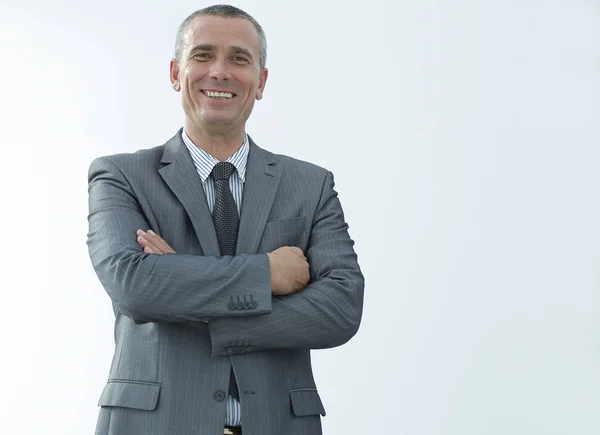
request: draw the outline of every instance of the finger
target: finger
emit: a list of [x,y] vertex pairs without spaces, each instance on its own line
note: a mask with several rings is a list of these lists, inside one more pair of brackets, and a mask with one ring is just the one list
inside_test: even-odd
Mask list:
[[143,235],[138,236],[138,244],[143,247],[149,246],[152,249],[153,253],[161,254],[168,253],[174,253],[175,251],[155,233],[150,230],[147,233],[143,231],[137,231]]
[[143,235],[139,235],[136,239],[137,242],[140,246],[145,247],[149,245],[150,243]]
[[137,241],[140,246],[145,249],[145,248],[149,248],[154,252],[159,253],[161,250],[157,247],[147,239],[147,236],[138,236]]
[[294,246],[291,246],[290,248],[292,252],[293,252],[297,255],[301,257],[305,256],[304,255],[303,251],[299,248]]
[[151,243],[162,252],[164,253],[171,252],[169,253],[173,253],[175,252],[171,246],[167,243],[157,234],[151,230],[149,230],[146,236]]
[[143,235],[138,235],[136,239],[137,243],[143,248],[148,245],[149,242],[145,239]]
[[151,230],[148,230],[146,237],[152,244],[161,250],[164,250],[171,247],[157,234]]
[[155,252],[150,246],[146,246],[144,249],[144,253],[149,254],[160,254],[159,252]]

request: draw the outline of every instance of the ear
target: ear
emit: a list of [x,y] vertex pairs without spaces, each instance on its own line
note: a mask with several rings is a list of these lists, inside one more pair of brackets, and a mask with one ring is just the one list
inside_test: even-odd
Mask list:
[[259,73],[259,85],[256,92],[256,100],[260,100],[262,99],[268,76],[268,70],[269,69],[265,68]]
[[175,59],[170,60],[170,78],[172,85],[173,89],[178,92],[181,90],[181,85],[179,81],[180,69],[179,65]]

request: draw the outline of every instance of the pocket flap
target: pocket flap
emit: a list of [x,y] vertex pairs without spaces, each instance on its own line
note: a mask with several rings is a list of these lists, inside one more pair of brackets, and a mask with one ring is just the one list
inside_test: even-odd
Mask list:
[[133,381],[119,381],[111,380],[106,385],[102,393],[98,403],[99,406],[106,406],[130,408],[142,410],[154,410],[157,406],[161,385],[156,383]]
[[326,414],[319,395],[316,389],[298,389],[289,391],[292,408],[295,416],[302,416],[315,415],[319,414],[325,416]]
[[279,220],[267,222],[265,226],[265,230],[272,231],[281,234],[289,233],[302,232],[306,227],[305,223],[306,219],[303,215],[299,217]]

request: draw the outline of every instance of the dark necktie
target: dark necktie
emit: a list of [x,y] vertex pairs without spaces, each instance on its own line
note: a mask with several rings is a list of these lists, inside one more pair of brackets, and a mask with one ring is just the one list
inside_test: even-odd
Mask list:
[[[229,186],[229,179],[235,170],[235,166],[231,163],[227,162],[220,162],[212,169],[211,176],[213,177],[215,190],[215,197],[212,215],[220,250],[221,256],[235,256],[239,221],[239,217],[236,204]],[[239,392],[232,368],[230,375],[229,392],[235,399],[239,401]]]

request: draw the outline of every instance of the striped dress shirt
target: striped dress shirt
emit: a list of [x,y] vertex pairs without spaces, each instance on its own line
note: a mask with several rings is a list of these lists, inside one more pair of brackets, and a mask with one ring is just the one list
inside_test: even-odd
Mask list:
[[[210,175],[212,170],[219,160],[206,152],[194,144],[184,130],[182,130],[182,138],[191,156],[198,174],[202,182],[209,209],[212,212],[214,204],[214,181]],[[233,195],[239,214],[241,209],[242,196],[245,178],[246,167],[249,150],[249,145],[248,136],[244,133],[244,142],[238,151],[229,157],[226,161],[232,163],[236,169],[231,176],[229,180],[230,189]],[[228,395],[227,406],[227,415],[225,425],[230,426],[241,426],[241,414],[240,405],[238,401],[230,395]]]

